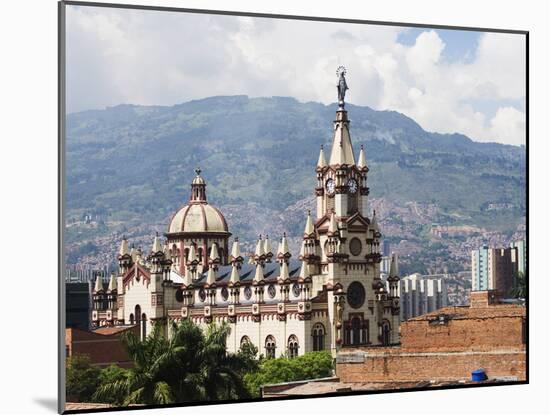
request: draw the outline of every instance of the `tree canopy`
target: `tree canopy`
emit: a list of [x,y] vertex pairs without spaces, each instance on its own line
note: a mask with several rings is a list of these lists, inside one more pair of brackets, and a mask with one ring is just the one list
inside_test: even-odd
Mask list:
[[236,354],[226,352],[226,340],[230,332],[229,325],[210,325],[205,333],[191,321],[185,320],[178,324],[173,323],[171,336],[167,339],[163,334],[161,326],[157,325],[145,340],[140,341],[134,333],[126,332],[122,338],[135,367],[128,370],[125,375],[116,376],[103,384],[98,388],[93,398],[98,401],[113,401],[122,405],[135,404],[163,404],[207,400],[241,399],[251,397],[244,384],[243,377],[254,366],[249,355],[240,353]]
[[255,397],[259,397],[260,393],[260,387],[264,385],[327,377],[332,376],[333,372],[333,360],[331,354],[325,351],[319,352],[310,352],[294,358],[283,357],[271,359],[261,359],[258,370],[247,374],[245,377],[246,384],[251,394]]

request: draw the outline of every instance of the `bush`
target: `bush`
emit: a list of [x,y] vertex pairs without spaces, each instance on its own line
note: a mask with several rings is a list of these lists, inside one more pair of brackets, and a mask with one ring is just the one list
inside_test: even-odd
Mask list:
[[260,362],[258,370],[244,376],[245,383],[252,396],[256,397],[260,397],[260,387],[264,385],[327,377],[332,376],[333,372],[333,359],[329,352],[321,351],[323,352],[310,352],[295,358],[282,357],[273,359],[265,359]]
[[100,369],[91,365],[89,357],[86,355],[75,355],[67,359],[66,370],[66,389],[67,401],[78,402],[92,402],[92,396],[100,383]]

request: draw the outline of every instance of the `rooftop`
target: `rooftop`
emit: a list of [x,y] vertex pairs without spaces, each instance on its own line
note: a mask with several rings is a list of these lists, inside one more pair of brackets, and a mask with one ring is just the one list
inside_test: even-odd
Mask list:
[[486,307],[454,306],[442,308],[426,314],[406,320],[407,322],[416,321],[431,321],[444,316],[447,320],[468,319],[478,319],[489,318],[525,316],[526,312],[525,306],[513,304],[497,304]]

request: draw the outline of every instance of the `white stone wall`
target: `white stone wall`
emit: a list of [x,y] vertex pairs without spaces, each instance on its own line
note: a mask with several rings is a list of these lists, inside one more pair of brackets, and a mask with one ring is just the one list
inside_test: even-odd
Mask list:
[[[238,316],[236,323],[229,323],[227,317],[214,318],[213,322],[219,324],[227,321],[231,328],[231,332],[227,342],[227,348],[229,352],[237,352],[240,347],[241,339],[245,336],[257,347],[259,354],[266,355],[265,343],[268,336],[274,336],[276,344],[275,354],[277,358],[283,356],[287,353],[288,340],[293,334],[298,340],[298,354],[302,355],[313,350],[312,337],[312,326],[320,321],[326,329],[328,325],[326,314],[320,315],[316,315],[310,320],[299,320],[297,313],[292,314],[288,314],[286,321],[279,321],[278,316],[274,314],[263,314],[260,322],[255,322],[251,315],[243,316]],[[206,331],[207,325],[203,318],[195,318],[192,320]],[[325,350],[329,349],[328,332],[325,338]]]

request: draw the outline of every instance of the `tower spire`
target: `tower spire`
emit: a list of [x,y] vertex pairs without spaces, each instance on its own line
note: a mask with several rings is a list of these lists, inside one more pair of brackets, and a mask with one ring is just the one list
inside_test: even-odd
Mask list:
[[344,109],[345,105],[345,92],[349,89],[345,78],[346,70],[342,65],[337,70],[337,74],[339,78],[337,87],[338,91],[338,101],[339,107],[336,113],[336,119],[334,122],[334,133],[329,163],[331,165],[355,165],[355,159],[349,131],[349,120],[347,117],[347,111]]

